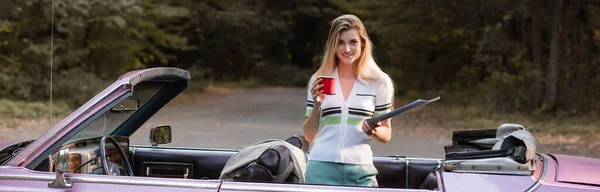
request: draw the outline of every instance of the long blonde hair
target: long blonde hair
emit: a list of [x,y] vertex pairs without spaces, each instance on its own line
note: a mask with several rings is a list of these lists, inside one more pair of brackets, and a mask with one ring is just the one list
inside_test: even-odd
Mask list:
[[380,75],[385,73],[383,72],[376,63],[372,55],[372,43],[362,22],[357,16],[350,14],[346,14],[336,18],[332,21],[325,50],[324,57],[319,68],[315,74],[316,76],[327,75],[331,74],[337,65],[339,61],[336,55],[336,51],[338,39],[341,33],[355,28],[361,38],[362,49],[359,61],[353,64],[354,72],[354,76],[357,78],[363,78],[367,80],[374,80],[381,77]]
[[391,90],[392,100],[394,96],[395,86],[388,75],[382,71],[375,61],[372,54],[373,45],[368,35],[365,27],[361,20],[357,16],[350,14],[345,14],[334,19],[331,23],[331,29],[330,29],[323,59],[319,68],[316,72],[313,77],[330,75],[338,64],[339,60],[336,55],[337,45],[338,39],[341,33],[349,30],[356,29],[361,38],[362,48],[360,57],[358,62],[353,63],[354,73],[354,78],[362,78],[368,81],[373,82],[377,81],[384,82],[385,86],[379,87],[385,93]]

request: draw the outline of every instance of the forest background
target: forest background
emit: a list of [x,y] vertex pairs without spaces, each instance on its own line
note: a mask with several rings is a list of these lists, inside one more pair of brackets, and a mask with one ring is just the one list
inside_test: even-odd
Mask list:
[[[225,0],[54,0],[54,24],[52,28],[52,0],[1,0],[0,10],[0,127],[9,128],[18,126],[25,120],[47,117],[49,113],[50,71],[53,75],[54,117],[63,117],[85,102],[125,72],[136,69],[163,66],[176,67],[189,70],[192,76],[189,93],[206,91],[210,87],[249,88],[266,86],[305,87],[309,77],[320,64],[331,20],[342,14],[351,13],[362,18],[374,43],[374,55],[378,63],[393,79],[397,87],[396,95],[400,104],[419,98],[443,97],[439,105],[428,107],[410,117],[418,124],[437,128],[443,133],[460,129],[494,128],[505,122],[520,123],[536,133],[539,141],[559,151],[589,156],[600,157],[595,148],[600,147],[599,124],[600,104],[597,100],[600,84],[600,1],[586,0],[569,1],[561,0],[455,0],[433,1],[407,0],[287,0],[265,0],[249,1]],[[55,44],[50,52],[52,32]],[[53,51],[53,69],[49,61]]]

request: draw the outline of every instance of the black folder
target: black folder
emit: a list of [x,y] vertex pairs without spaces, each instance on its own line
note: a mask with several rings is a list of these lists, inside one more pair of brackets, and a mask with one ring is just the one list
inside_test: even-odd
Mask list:
[[388,113],[375,117],[368,119],[364,120],[372,127],[375,127],[377,122],[389,119],[393,117],[404,113],[410,110],[436,101],[440,99],[439,95],[438,97],[434,98],[430,100],[426,100],[418,99],[406,105],[396,109]]

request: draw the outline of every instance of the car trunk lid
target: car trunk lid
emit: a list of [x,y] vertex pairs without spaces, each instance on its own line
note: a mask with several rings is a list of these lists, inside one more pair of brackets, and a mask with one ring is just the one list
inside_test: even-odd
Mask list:
[[562,155],[552,155],[556,160],[558,165],[557,176],[556,178],[557,182],[570,183],[584,184],[589,185],[600,185],[600,159]]

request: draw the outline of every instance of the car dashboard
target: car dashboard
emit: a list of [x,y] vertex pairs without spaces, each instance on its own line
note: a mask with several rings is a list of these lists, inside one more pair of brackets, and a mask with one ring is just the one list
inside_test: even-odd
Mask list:
[[[89,138],[76,140],[65,144],[61,149],[69,148],[69,172],[72,173],[95,174],[105,174],[98,154],[101,137],[96,137],[94,138]],[[106,155],[107,163],[113,163],[117,166],[121,173],[125,173],[123,162],[116,147],[109,142],[106,142]],[[129,146],[129,139],[126,137],[114,137],[117,141],[123,150],[124,154],[128,154]],[[49,171],[55,172],[56,160],[58,153],[50,154]]]

